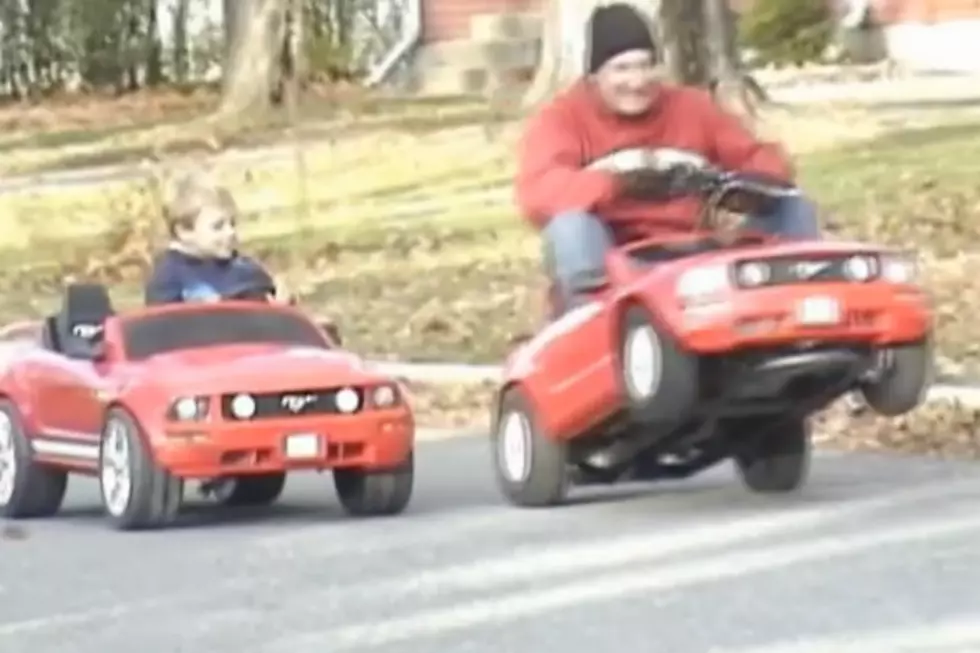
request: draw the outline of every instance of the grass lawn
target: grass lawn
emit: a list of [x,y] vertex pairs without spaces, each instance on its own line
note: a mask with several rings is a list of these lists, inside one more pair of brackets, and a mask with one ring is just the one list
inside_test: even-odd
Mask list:
[[[532,330],[541,315],[538,239],[514,213],[508,187],[514,129],[509,127],[489,139],[482,126],[454,127],[419,137],[394,126],[309,148],[306,153],[307,184],[299,182],[294,162],[215,166],[237,193],[243,213],[243,230],[249,249],[268,262],[308,307],[336,318],[350,347],[368,354],[414,360],[499,361],[513,337]],[[782,129],[807,135],[813,143],[789,140],[798,157],[803,185],[822,205],[833,234],[919,248],[926,279],[936,298],[941,353],[980,377],[980,349],[975,344],[971,317],[980,306],[980,124],[962,123],[878,136],[872,127],[841,145],[830,137],[814,138],[815,131],[783,124]],[[152,185],[127,183],[38,194],[0,194],[0,247],[8,264],[0,274],[0,316],[23,317],[51,310],[58,288],[66,277],[100,278],[114,283],[117,304],[135,303],[146,262],[158,238]],[[487,389],[419,389],[420,402],[447,423],[485,416]],[[958,432],[974,432],[972,413],[955,413],[950,422]],[[824,117],[820,129],[858,130],[840,117]],[[920,433],[922,416],[914,421],[892,433]]]

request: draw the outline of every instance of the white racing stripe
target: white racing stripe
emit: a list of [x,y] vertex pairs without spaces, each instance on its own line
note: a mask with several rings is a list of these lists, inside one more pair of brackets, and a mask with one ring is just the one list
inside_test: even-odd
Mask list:
[[36,453],[43,455],[47,455],[88,460],[97,460],[99,455],[99,445],[80,442],[72,442],[64,440],[58,440],[39,437],[35,437],[31,439],[32,447]]
[[511,621],[560,610],[652,592],[665,592],[808,563],[861,554],[876,549],[980,531],[980,515],[966,518],[938,520],[914,523],[864,534],[816,538],[801,542],[700,559],[695,562],[670,566],[660,565],[635,566],[625,571],[590,577],[586,580],[562,583],[548,590],[514,592],[494,598],[480,599],[445,608],[430,609],[405,616],[282,637],[257,650],[267,653],[316,651],[359,650],[444,635],[482,626],[498,627]]

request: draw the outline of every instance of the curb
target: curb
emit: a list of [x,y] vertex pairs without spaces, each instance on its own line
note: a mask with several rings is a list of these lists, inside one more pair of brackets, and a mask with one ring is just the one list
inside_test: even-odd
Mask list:
[[[406,363],[387,361],[368,361],[368,365],[381,372],[410,382],[435,383],[494,383],[500,381],[504,367],[497,365],[475,365],[444,363]],[[946,402],[957,403],[966,408],[980,409],[980,384],[963,382],[950,382],[944,381],[931,385],[924,400],[925,403]]]

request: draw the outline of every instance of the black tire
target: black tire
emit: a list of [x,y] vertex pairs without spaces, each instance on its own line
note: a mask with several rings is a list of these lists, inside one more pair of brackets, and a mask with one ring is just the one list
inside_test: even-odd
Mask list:
[[414,480],[414,452],[411,452],[404,463],[395,469],[387,471],[367,471],[356,468],[340,468],[333,471],[334,484],[339,499],[346,513],[354,517],[388,516],[402,513],[409,504],[413,492]]
[[[499,489],[511,504],[524,507],[547,507],[562,503],[566,498],[570,482],[567,448],[567,444],[550,438],[539,429],[533,410],[517,385],[506,389],[501,398],[493,422],[491,437],[495,475]],[[522,453],[521,469],[511,468],[514,462],[507,459],[517,451],[510,452],[509,446],[520,446]],[[508,440],[507,431],[511,427],[516,440]]]
[[281,495],[285,486],[286,478],[286,473],[270,473],[268,474],[239,476],[228,480],[232,485],[229,492],[219,500],[221,504],[228,507],[257,506],[267,506],[275,502]]
[[[0,433],[0,515],[9,519],[23,519],[49,517],[55,515],[60,509],[66,492],[68,476],[67,472],[38,463],[34,458],[30,441],[26,434],[19,412],[13,403],[7,400],[0,400],[0,430],[5,431]],[[13,476],[5,477],[8,473]]]
[[891,348],[885,351],[886,364],[881,374],[876,380],[862,385],[861,389],[864,400],[873,410],[884,416],[892,417],[904,414],[914,409],[920,404],[931,381],[934,367],[934,349],[931,339],[920,342]]
[[788,493],[799,489],[805,482],[808,475],[812,448],[810,424],[808,418],[792,417],[775,417],[739,420],[728,426],[728,436],[733,447],[735,464],[743,484],[752,491],[765,494]]
[[[620,384],[633,419],[658,429],[678,426],[688,420],[697,402],[699,383],[697,358],[682,351],[655,322],[649,312],[641,306],[634,304],[627,307],[620,322],[618,360]],[[651,357],[649,365],[641,365],[637,359],[644,346]],[[644,367],[650,367],[649,378],[640,378]]]
[[[183,492],[183,480],[170,474],[156,464],[147,446],[139,424],[129,412],[121,408],[113,408],[108,412],[103,430],[99,459],[99,482],[105,515],[112,526],[118,530],[146,530],[166,527],[176,519],[181,505]],[[111,465],[115,467],[126,464],[129,481],[128,497],[118,505],[113,505],[107,493],[113,490],[107,487],[106,468]],[[116,460],[110,450],[116,446],[116,437],[126,442],[125,447]]]

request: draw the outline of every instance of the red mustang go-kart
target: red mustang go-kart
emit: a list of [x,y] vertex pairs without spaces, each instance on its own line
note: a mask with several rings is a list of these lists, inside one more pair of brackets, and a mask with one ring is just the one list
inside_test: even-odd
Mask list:
[[224,505],[267,505],[277,500],[289,471],[331,469],[341,505],[351,515],[388,515],[404,511],[414,488],[414,417],[399,383],[364,368],[359,358],[338,348],[336,337],[295,308],[255,300],[266,296],[267,289],[237,289],[223,302],[168,305],[115,314],[104,286],[78,283],[67,288],[61,310],[36,326],[26,324],[9,327],[0,346],[0,515],[10,518],[48,517],[60,510],[70,473],[99,477],[105,514],[117,529],[165,527],[178,516],[185,480],[196,479]]
[[[793,191],[723,172],[674,154],[672,160],[687,166],[692,190],[706,199],[699,231],[679,237],[647,239],[616,249],[607,256],[606,283],[587,299],[553,320],[510,354],[492,415],[493,457],[498,484],[508,501],[521,506],[544,506],[562,502],[570,486],[685,477],[732,458],[746,487],[757,492],[789,492],[801,486],[807,474],[811,447],[808,417],[845,394],[858,391],[873,410],[891,417],[910,411],[921,402],[932,372],[932,317],[929,297],[916,282],[917,269],[913,255],[858,242],[785,240],[744,230],[722,239],[714,224],[718,208],[732,192],[774,195]],[[633,156],[633,165],[664,166],[655,152]]]

